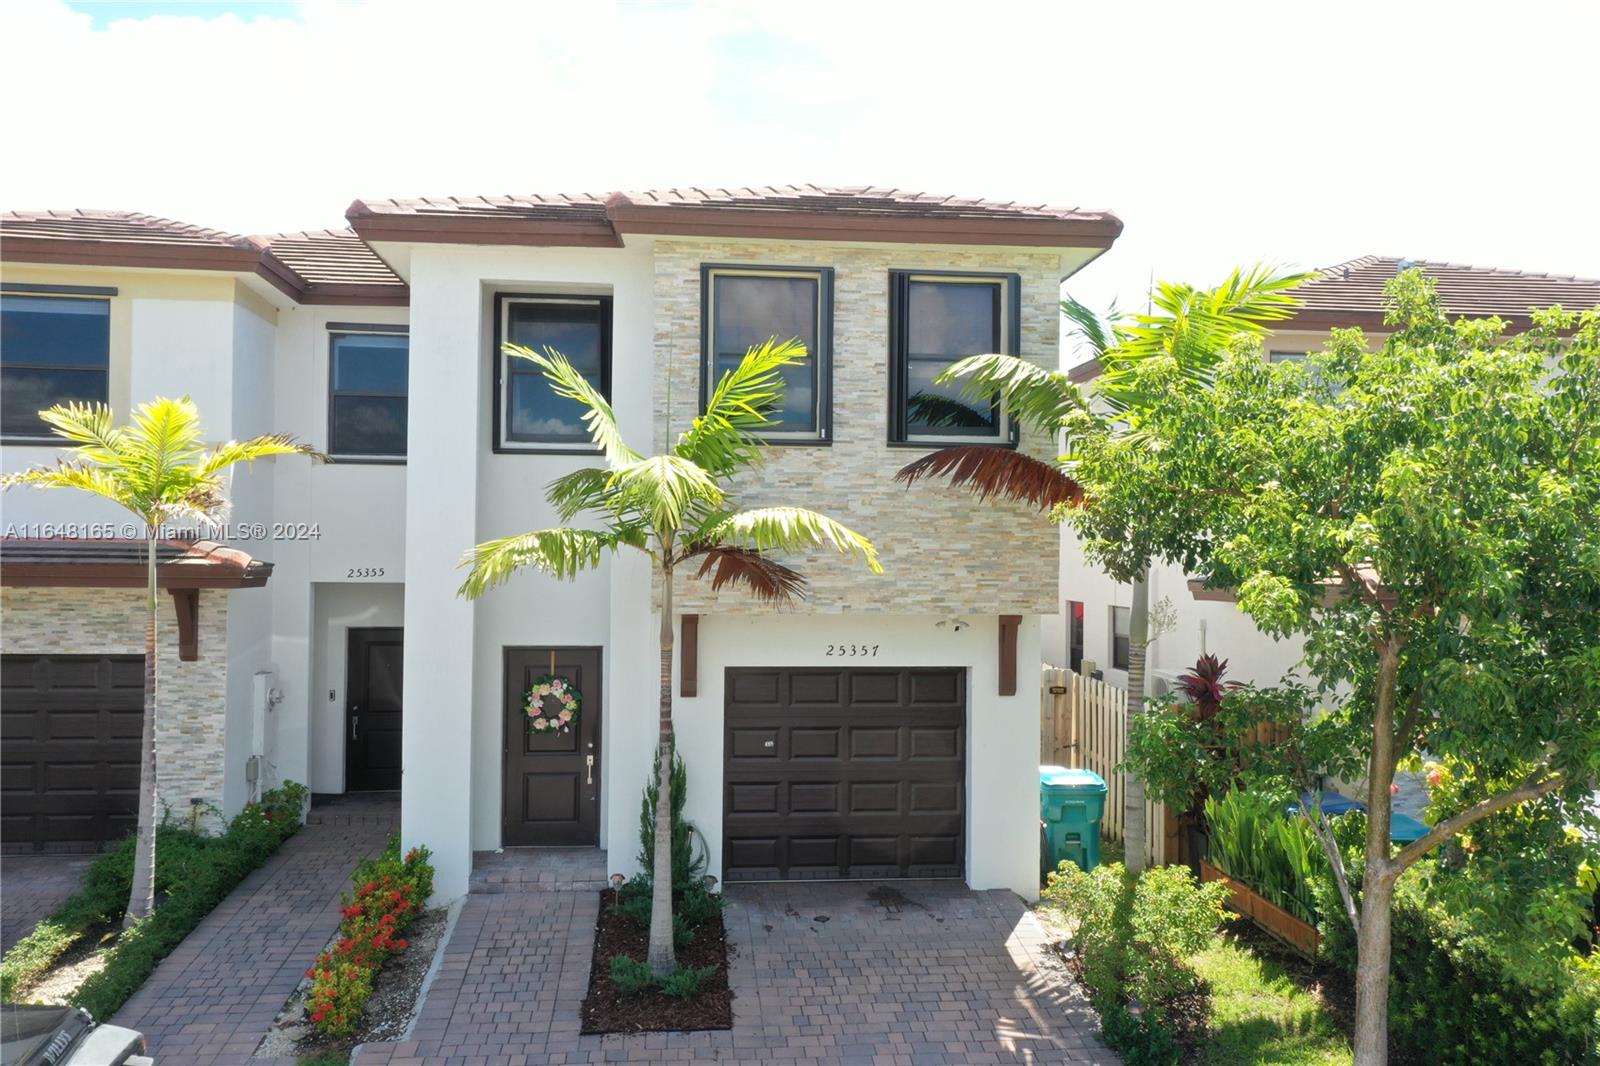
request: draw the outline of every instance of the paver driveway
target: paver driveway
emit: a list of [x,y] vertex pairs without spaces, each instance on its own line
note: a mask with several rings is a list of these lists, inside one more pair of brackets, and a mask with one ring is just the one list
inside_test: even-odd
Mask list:
[[84,873],[97,856],[90,854],[29,854],[0,857],[0,951],[7,951],[42,919],[51,913],[80,887]]
[[580,1035],[580,1010],[591,959],[603,858],[578,880],[568,882],[506,872],[512,862],[549,870],[552,862],[582,868],[560,852],[529,851],[494,857],[495,871],[479,878],[464,907],[410,1042],[366,1046],[357,1063],[487,1064],[692,1061],[926,1064],[1118,1062],[1098,1041],[1092,1010],[1042,950],[1043,932],[1021,902],[1009,892],[973,892],[949,882],[775,884],[730,886],[726,922],[734,953],[729,969],[736,996],[732,1031],[599,1037]]

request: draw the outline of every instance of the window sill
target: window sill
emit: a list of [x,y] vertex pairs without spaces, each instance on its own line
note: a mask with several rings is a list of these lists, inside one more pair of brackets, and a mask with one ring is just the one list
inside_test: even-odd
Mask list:
[[591,457],[603,455],[603,449],[591,446],[579,448],[554,446],[544,447],[535,446],[523,447],[510,447],[494,444],[491,449],[494,455],[525,455]]
[[388,466],[406,466],[406,457],[400,457],[345,456],[334,453],[329,454],[330,465],[350,466],[357,465]]
[[1003,450],[1016,450],[1019,444],[1014,440],[982,439],[968,439],[902,441],[900,440],[887,440],[887,444],[889,448],[912,449],[927,451],[936,451],[956,447],[976,446],[981,447],[990,447]]
[[0,436],[0,446],[44,447],[61,448],[73,447],[72,443],[57,437],[30,437]]

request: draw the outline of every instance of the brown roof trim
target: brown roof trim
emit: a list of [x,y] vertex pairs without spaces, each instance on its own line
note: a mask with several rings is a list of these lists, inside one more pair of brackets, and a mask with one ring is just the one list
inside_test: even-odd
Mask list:
[[1114,214],[902,194],[895,190],[805,188],[615,193],[603,197],[515,197],[353,201],[345,215],[352,228],[365,241],[588,247],[620,247],[624,234],[932,244],[1110,248],[1124,224]]
[[811,211],[777,211],[769,209],[718,206],[710,208],[612,203],[606,210],[617,232],[675,236],[723,236],[774,239],[1056,247],[1080,247],[1109,248],[1122,230],[1119,220],[1016,218],[863,217]]
[[[0,585],[8,587],[54,587],[143,588],[147,582],[144,541],[135,539],[46,539],[0,538]],[[274,564],[257,560],[244,552],[207,541],[165,541],[158,544],[157,582],[162,589],[229,589],[262,587],[268,582]]]
[[5,261],[31,263],[120,267],[240,271],[253,271],[259,261],[259,253],[250,249],[220,245],[213,246],[110,242],[91,239],[75,240],[6,235],[0,245],[0,253]]
[[355,200],[346,211],[346,220],[365,242],[433,243],[567,247],[621,247],[623,242],[615,229],[606,220],[502,217],[493,215],[409,214],[377,212],[362,200]]
[[1074,366],[1067,371],[1067,375],[1070,381],[1077,384],[1082,384],[1097,378],[1101,373],[1103,368],[1099,358],[1092,358]]

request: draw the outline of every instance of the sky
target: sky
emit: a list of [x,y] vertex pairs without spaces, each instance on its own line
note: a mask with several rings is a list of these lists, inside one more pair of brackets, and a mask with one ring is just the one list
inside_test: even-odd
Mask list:
[[1592,2],[1199,3],[810,0],[806,3],[482,3],[477,0],[129,3],[8,0],[0,6],[0,92],[10,103],[0,127],[0,208],[120,207],[246,234],[339,226],[353,198],[816,183],[864,185],[1114,210],[1127,226],[1116,247],[1067,283],[1068,292],[1094,305],[1138,306],[1152,277],[1213,283],[1239,262],[1315,267],[1373,253],[1600,278],[1600,84],[1594,60],[1600,5]]

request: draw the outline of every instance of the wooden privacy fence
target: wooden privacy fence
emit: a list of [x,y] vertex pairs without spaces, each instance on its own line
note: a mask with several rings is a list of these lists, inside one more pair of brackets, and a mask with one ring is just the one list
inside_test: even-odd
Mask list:
[[[1102,827],[1104,839],[1123,840],[1126,775],[1115,772],[1124,755],[1123,725],[1127,704],[1127,691],[1090,677],[1046,666],[1041,673],[1040,764],[1089,769],[1102,777],[1109,787]],[[1146,859],[1151,866],[1178,861],[1177,828],[1161,803],[1145,802],[1147,834]]]

